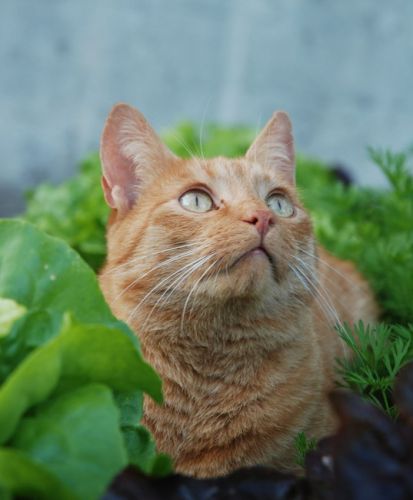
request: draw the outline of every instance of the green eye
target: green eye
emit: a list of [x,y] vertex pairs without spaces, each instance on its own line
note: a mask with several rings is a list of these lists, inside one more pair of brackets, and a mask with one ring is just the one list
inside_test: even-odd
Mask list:
[[193,212],[202,213],[210,211],[213,207],[213,203],[212,199],[209,194],[203,191],[199,190],[191,190],[182,195],[179,200],[181,206],[185,209]]
[[282,217],[288,217],[292,216],[294,212],[294,208],[292,203],[287,197],[280,193],[273,193],[267,197],[266,202],[269,208],[275,212],[278,215]]

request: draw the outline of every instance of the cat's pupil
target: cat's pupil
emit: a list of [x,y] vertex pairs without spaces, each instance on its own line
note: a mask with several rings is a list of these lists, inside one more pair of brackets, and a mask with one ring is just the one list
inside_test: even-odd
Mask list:
[[195,199],[195,203],[198,208],[199,205],[199,199],[197,195],[196,195]]

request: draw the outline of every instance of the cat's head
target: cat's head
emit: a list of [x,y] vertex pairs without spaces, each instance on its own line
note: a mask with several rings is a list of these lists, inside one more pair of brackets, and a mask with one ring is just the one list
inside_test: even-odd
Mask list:
[[191,307],[197,300],[201,303],[247,298],[261,300],[270,307],[287,302],[305,292],[308,287],[305,277],[313,264],[314,243],[310,219],[298,200],[295,184],[294,148],[290,120],[285,112],[276,112],[243,157],[234,159],[220,157],[212,159],[195,158],[179,159],[164,145],[139,111],[120,103],[110,113],[102,135],[101,154],[103,169],[102,183],[106,201],[113,210],[108,236],[108,269],[119,281],[119,293],[129,297],[130,303],[145,303],[157,307]]

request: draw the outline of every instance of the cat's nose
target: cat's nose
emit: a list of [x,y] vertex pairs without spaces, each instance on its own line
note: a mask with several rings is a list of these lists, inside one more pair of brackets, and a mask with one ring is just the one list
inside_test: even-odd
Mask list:
[[247,216],[242,218],[243,221],[255,226],[259,234],[263,237],[266,235],[270,227],[274,224],[275,220],[272,212],[268,210],[256,210]]

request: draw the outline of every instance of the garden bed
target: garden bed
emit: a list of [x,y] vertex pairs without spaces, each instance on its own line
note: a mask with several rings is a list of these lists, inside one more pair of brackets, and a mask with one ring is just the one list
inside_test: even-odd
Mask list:
[[[331,498],[412,498],[412,472],[413,372],[406,369],[394,393],[393,386],[398,372],[413,359],[413,180],[407,155],[372,150],[369,155],[389,179],[389,188],[381,190],[351,185],[318,161],[298,156],[297,178],[304,203],[312,214],[317,238],[330,251],[341,258],[353,260],[372,285],[381,308],[381,324],[372,326],[362,324],[341,328],[338,332],[354,351],[353,360],[336,363],[347,393],[333,396],[332,402],[342,421],[340,432],[306,456],[312,442],[303,435],[297,437],[297,461],[306,465],[307,479],[281,475],[272,471],[252,469],[224,479],[199,482],[171,475],[172,465],[168,457],[157,453],[151,435],[140,424],[143,391],[161,401],[161,380],[141,357],[138,341],[126,325],[113,317],[99,290],[95,274],[105,258],[105,226],[108,213],[100,188],[100,166],[97,154],[83,161],[79,174],[59,186],[41,185],[29,195],[28,208],[22,220],[0,220],[0,497],[91,499],[100,498],[113,483],[105,498],[140,498],[160,498],[163,490],[180,499],[186,490],[188,498],[230,498],[228,491],[234,491],[234,498]],[[253,137],[248,128],[205,127],[202,149],[194,125],[184,124],[165,135],[166,142],[180,157],[192,154],[237,156],[243,154]],[[216,496],[207,496],[207,491],[216,491]],[[128,471],[115,478],[126,466]]]

